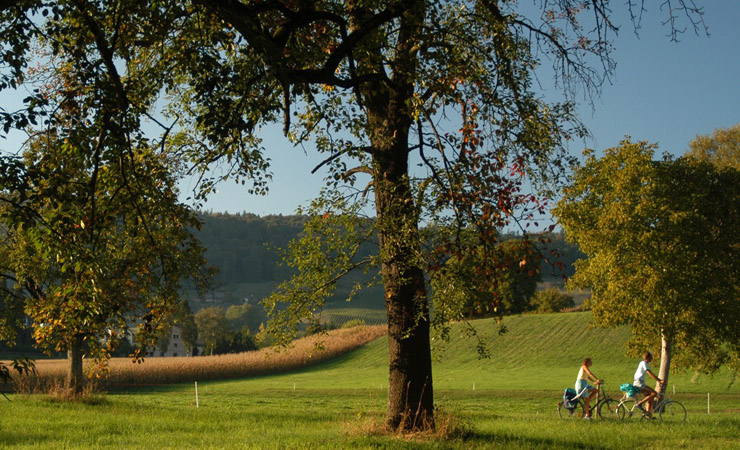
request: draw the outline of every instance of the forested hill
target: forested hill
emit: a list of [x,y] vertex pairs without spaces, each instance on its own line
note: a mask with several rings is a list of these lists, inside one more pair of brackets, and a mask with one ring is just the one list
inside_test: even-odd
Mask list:
[[195,234],[207,250],[207,258],[210,264],[219,268],[218,281],[224,284],[245,283],[279,282],[288,278],[291,270],[281,262],[276,249],[286,248],[289,242],[298,236],[307,220],[306,216],[292,216],[272,215],[262,217],[249,213],[235,214],[212,213],[202,212],[199,217],[203,224],[202,229]]
[[[202,212],[199,217],[203,223],[202,229],[196,235],[206,248],[209,263],[219,269],[218,281],[224,285],[250,283],[261,283],[276,284],[288,278],[291,269],[282,263],[276,250],[286,248],[289,242],[301,232],[308,217],[293,215],[271,215],[261,217],[250,213],[231,214]],[[560,261],[564,265],[562,274],[569,275],[573,274],[572,262],[583,256],[578,248],[565,242],[563,234],[555,234],[551,237],[552,241],[543,252],[553,262]],[[542,272],[544,280],[551,276],[558,277],[561,273],[543,262]],[[559,257],[550,254],[550,249],[559,253]]]

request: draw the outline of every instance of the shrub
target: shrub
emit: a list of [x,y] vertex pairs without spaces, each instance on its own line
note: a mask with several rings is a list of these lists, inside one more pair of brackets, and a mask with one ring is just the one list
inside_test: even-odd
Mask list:
[[549,288],[537,292],[532,299],[531,303],[536,313],[546,313],[559,312],[566,308],[571,308],[575,306],[575,303],[573,297],[562,293],[556,288]]

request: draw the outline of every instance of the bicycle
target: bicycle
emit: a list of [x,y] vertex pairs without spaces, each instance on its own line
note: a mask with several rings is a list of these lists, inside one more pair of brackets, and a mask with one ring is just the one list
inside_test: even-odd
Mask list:
[[[617,409],[619,404],[618,400],[606,395],[603,389],[603,383],[597,383],[597,397],[592,401],[587,414],[592,417],[594,416],[594,409],[601,420],[618,420]],[[558,402],[557,408],[560,419],[569,419],[585,417],[585,401],[579,394],[574,400],[570,401],[572,407],[567,407],[564,401]]]
[[642,419],[649,419],[657,414],[661,421],[672,423],[681,423],[685,422],[687,415],[686,409],[684,405],[677,401],[665,396],[665,385],[661,383],[661,388],[654,402],[651,412],[644,411],[637,407],[637,402],[634,396],[630,396],[625,392],[624,396],[620,401],[617,407],[617,415],[620,420],[631,419],[629,418],[638,417]]

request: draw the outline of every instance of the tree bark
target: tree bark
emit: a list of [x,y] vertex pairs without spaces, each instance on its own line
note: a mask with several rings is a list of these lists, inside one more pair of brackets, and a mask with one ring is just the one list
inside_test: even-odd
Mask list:
[[76,395],[82,393],[84,381],[83,374],[83,354],[82,347],[83,341],[81,337],[74,337],[70,342],[67,353],[67,357],[69,364],[69,368],[66,380],[66,389],[70,392]]
[[[660,368],[658,376],[663,382],[663,385],[667,386],[670,369],[671,360],[672,356],[672,340],[663,333],[661,341],[661,359]],[[662,391],[662,387],[660,383],[657,383],[656,389],[657,393]]]
[[379,228],[379,241],[383,259],[382,270],[384,282],[388,327],[389,357],[389,386],[386,425],[391,430],[411,430],[434,428],[432,372],[428,299],[423,272],[416,259],[419,249],[419,237],[416,217],[405,170],[398,170],[398,165],[406,166],[406,154],[396,155],[396,161],[376,161],[376,200]]

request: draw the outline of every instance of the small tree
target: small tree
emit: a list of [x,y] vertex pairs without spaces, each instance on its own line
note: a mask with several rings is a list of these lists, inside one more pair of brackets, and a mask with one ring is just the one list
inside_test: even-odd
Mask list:
[[195,315],[195,321],[198,331],[198,340],[204,344],[204,352],[207,356],[215,354],[216,348],[219,342],[228,340],[230,332],[224,308],[219,306],[205,308],[198,311]]
[[172,333],[173,327],[178,326],[180,338],[185,347],[187,354],[191,355],[196,347],[198,335],[194,316],[187,301],[181,298],[175,304],[172,314],[166,319],[158,338],[157,348],[164,349],[168,349],[170,342],[170,337]]
[[228,321],[231,330],[236,332],[241,331],[245,328],[252,333],[258,332],[260,328],[267,320],[264,310],[260,304],[251,304],[246,302],[239,305],[234,305],[230,306],[226,309],[225,316]]
[[186,299],[181,299],[177,304],[173,316],[173,325],[179,326],[180,332],[180,336],[188,354],[192,354],[196,348],[198,335],[197,327],[194,316]]
[[538,313],[550,313],[559,312],[564,309],[574,307],[575,303],[573,297],[563,293],[559,289],[550,287],[544,290],[539,291],[535,293],[531,303],[534,310]]
[[110,161],[105,158],[105,144],[99,140],[93,158],[80,148],[90,144],[88,130],[79,130],[67,139],[58,138],[51,133],[32,141],[22,158],[0,158],[0,224],[3,228],[0,253],[3,257],[0,278],[7,280],[9,289],[3,290],[7,311],[22,312],[31,319],[34,338],[41,349],[50,352],[67,351],[70,365],[66,385],[74,392],[81,392],[83,385],[83,354],[95,360],[102,366],[124,337],[131,323],[139,325],[140,351],[152,344],[178,296],[181,278],[198,277],[205,262],[202,249],[187,230],[187,226],[197,226],[193,213],[178,202],[175,182],[166,168],[164,157],[147,148],[135,148],[129,156]]
[[554,211],[569,238],[577,243],[588,258],[576,263],[576,274],[571,280],[572,286],[592,288],[591,306],[595,323],[606,326],[628,324],[633,328],[630,343],[633,354],[662,343],[660,378],[667,381],[671,362],[712,373],[725,361],[737,365],[740,340],[740,268],[737,262],[737,254],[740,244],[740,172],[730,169],[718,170],[710,164],[686,158],[653,160],[654,145],[624,140],[619,147],[608,149],[600,159],[589,151],[584,165],[575,170],[573,181]]

